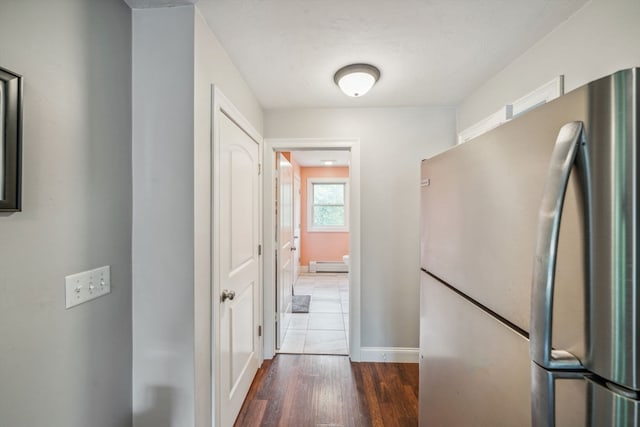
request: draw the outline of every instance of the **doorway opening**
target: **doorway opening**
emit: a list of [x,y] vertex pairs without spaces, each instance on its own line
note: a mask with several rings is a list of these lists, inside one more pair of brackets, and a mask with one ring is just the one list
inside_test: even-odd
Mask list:
[[280,151],[277,155],[276,165],[277,171],[274,189],[276,194],[275,221],[277,248],[275,267],[277,293],[276,350],[281,353],[347,355],[349,334],[349,187],[350,152],[345,150],[310,150],[304,151]]
[[264,349],[265,358],[272,358],[276,353],[335,354],[348,354],[354,362],[359,360],[360,352],[359,296],[360,288],[359,266],[360,234],[359,204],[359,145],[357,140],[326,141],[310,140],[265,140],[265,260],[265,322]]

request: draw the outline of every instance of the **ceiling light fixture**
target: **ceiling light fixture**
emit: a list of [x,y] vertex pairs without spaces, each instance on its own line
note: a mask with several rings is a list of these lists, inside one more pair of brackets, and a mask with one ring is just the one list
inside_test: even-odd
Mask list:
[[323,165],[328,166],[330,166],[334,164],[335,162],[335,160],[322,160]]
[[359,97],[367,93],[379,79],[380,75],[379,69],[369,64],[352,64],[341,68],[335,73],[334,78],[335,82],[345,94],[351,97]]

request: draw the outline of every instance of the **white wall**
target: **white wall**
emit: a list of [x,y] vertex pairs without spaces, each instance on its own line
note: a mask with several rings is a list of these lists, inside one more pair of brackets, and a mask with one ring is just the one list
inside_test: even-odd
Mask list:
[[504,105],[524,95],[557,76],[563,74],[565,78],[565,93],[588,82],[619,70],[640,65],[640,3],[636,0],[592,0],[567,20],[460,103],[457,113],[457,129],[462,130],[494,112]]
[[419,342],[419,201],[420,160],[455,144],[455,110],[450,108],[356,108],[352,109],[317,109],[269,110],[265,112],[265,138],[360,138],[361,184],[361,347],[401,347],[418,348]]
[[202,135],[197,134],[196,138],[200,136],[204,137],[204,131],[208,132],[205,139],[209,140],[209,130],[206,126],[210,117],[198,116],[199,113],[210,112],[210,85],[215,84],[254,127],[258,132],[262,133],[263,127],[263,111],[261,106],[222,46],[217,39],[196,6],[195,11],[195,56],[196,66],[195,70],[196,80],[196,125]]
[[211,84],[215,84],[235,104],[257,129],[261,130],[263,120],[261,107],[196,8],[192,6],[134,10],[133,35],[133,186],[134,190],[133,221],[134,354],[133,387],[134,426],[138,427],[195,425],[202,426],[210,425],[211,407],[211,245]]
[[134,425],[138,427],[194,425],[194,372],[193,261],[194,257],[193,236],[193,6],[133,10],[133,295],[133,399]]
[[[0,1],[0,65],[24,76],[23,193],[23,212],[0,215],[0,425],[16,427],[129,427],[131,423],[131,44],[131,11],[121,0],[59,0],[54,3],[44,0]],[[64,276],[104,265],[111,265],[112,293],[65,311]]]

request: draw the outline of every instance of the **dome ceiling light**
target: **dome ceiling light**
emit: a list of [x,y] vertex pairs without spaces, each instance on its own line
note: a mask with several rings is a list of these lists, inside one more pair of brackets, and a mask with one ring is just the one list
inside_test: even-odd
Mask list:
[[335,73],[334,78],[335,82],[345,94],[351,97],[359,97],[367,93],[379,79],[380,75],[379,69],[372,65],[368,64],[352,64],[341,68]]

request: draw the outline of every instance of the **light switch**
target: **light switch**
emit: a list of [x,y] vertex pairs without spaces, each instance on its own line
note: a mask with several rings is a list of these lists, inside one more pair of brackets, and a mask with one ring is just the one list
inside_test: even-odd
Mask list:
[[71,275],[65,277],[65,284],[66,306],[67,309],[106,294],[110,293],[110,266],[105,266],[99,268]]

